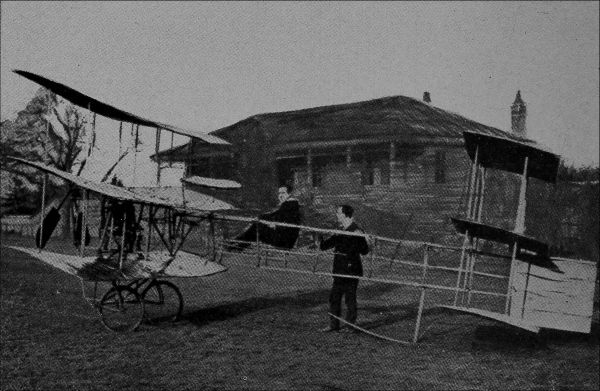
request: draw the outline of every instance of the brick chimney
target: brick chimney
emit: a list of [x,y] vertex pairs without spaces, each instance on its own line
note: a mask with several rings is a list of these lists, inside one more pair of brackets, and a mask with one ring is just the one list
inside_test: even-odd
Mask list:
[[426,90],[423,94],[423,101],[427,103],[431,103],[430,93],[427,91]]
[[521,98],[520,90],[516,93],[516,97],[511,107],[511,116],[512,134],[522,137],[526,137],[526,118],[527,114],[526,105],[522,98]]

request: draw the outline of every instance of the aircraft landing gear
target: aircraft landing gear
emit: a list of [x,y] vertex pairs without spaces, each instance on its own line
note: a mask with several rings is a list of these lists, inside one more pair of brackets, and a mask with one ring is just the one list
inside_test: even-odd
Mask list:
[[110,330],[118,332],[135,331],[144,320],[150,324],[157,324],[161,322],[174,322],[180,318],[183,308],[183,297],[176,285],[166,280],[148,279],[138,279],[126,285],[119,285],[113,280],[113,285],[96,305],[98,309],[103,325]]
[[104,326],[113,331],[121,332],[126,331],[133,331],[138,328],[142,321],[144,316],[144,304],[136,290],[133,289],[128,286],[119,286],[113,283],[113,287],[103,296],[98,305],[98,309]]
[[174,322],[180,318],[183,308],[183,297],[176,285],[168,281],[162,280],[152,280],[143,291],[141,296],[144,303],[145,313],[145,321],[151,324],[155,324],[163,321]]

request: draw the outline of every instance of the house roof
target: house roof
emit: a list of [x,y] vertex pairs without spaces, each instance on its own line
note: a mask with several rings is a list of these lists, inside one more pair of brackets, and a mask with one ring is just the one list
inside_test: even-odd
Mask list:
[[[382,137],[391,138],[400,137],[406,140],[421,138],[442,139],[454,138],[462,142],[463,132],[468,131],[519,141],[536,146],[535,142],[502,130],[482,124],[455,113],[450,112],[413,98],[402,96],[391,96],[366,101],[310,108],[291,111],[258,114],[223,128],[218,129],[209,133],[236,144],[239,130],[254,122],[257,128],[267,130],[278,144],[309,142],[352,140]],[[170,154],[176,155],[179,151],[160,151],[161,157]]]
[[232,125],[210,132],[210,134],[221,137],[235,143],[236,131],[241,124],[250,121],[256,121],[280,143],[295,142],[338,140],[395,135],[405,138],[415,137],[450,138],[462,139],[463,131],[470,131],[527,142],[532,142],[499,129],[484,125],[457,114],[441,109],[419,100],[403,96],[392,96],[367,101],[311,108],[293,111],[258,114]]

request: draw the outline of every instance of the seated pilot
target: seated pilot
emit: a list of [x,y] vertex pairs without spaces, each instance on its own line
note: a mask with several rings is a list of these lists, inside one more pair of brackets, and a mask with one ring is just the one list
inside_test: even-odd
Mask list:
[[[299,234],[299,228],[278,226],[276,224],[252,223],[245,231],[234,239],[234,244],[228,247],[229,251],[242,250],[257,241],[257,234],[260,241],[274,246],[279,248],[290,249],[294,246]],[[297,225],[301,224],[301,215],[299,202],[290,195],[292,188],[288,185],[283,185],[278,188],[278,196],[279,204],[277,209],[271,212],[260,215],[258,219],[268,221],[285,223]]]

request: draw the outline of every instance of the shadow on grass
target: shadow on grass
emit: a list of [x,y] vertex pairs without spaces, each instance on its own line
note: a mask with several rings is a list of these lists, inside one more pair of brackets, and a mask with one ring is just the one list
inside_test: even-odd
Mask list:
[[555,344],[568,343],[581,343],[593,346],[596,345],[600,345],[600,324],[594,321],[591,326],[591,330],[588,334],[556,330],[544,329],[540,332],[540,337],[549,343]]
[[474,338],[472,342],[472,349],[478,351],[501,351],[507,353],[521,353],[525,351],[529,351],[542,350],[547,348],[547,342],[538,334],[507,325],[481,325],[476,328]]
[[[359,326],[368,329],[394,325],[404,321],[415,322],[418,314],[418,308],[419,304],[417,300],[414,302],[392,306],[370,306],[362,308],[359,308],[359,311],[378,313],[377,319],[364,322],[359,322]],[[444,309],[435,307],[433,308],[424,309],[422,314],[423,320],[430,320],[427,318],[437,315],[445,313]]]
[[570,344],[577,343],[596,347],[599,343],[599,328],[597,323],[593,323],[592,328],[590,333],[578,333],[558,330],[542,329],[538,334],[505,325],[480,326],[476,329],[473,347],[478,350],[485,350],[492,349],[497,351],[501,350],[505,352],[521,352],[524,350],[536,350],[549,348],[552,345]]
[[[188,320],[193,324],[200,326],[213,322],[234,318],[247,314],[269,308],[284,307],[299,309],[306,308],[310,308],[328,303],[330,289],[319,289],[317,290],[293,293],[275,297],[270,296],[251,298],[229,303],[222,304],[182,314],[182,319]],[[361,295],[372,297],[384,294],[397,287],[390,284],[375,284],[362,288]],[[391,307],[386,307],[388,312]],[[396,316],[394,321],[399,321]],[[364,308],[365,312],[369,309]]]
[[[408,321],[412,321],[417,318],[418,302],[417,302],[400,305],[382,307],[376,306],[365,307],[358,309],[366,312],[377,313],[377,318],[375,319],[362,322],[357,322],[359,326],[365,329],[373,329],[396,324],[399,322]],[[427,313],[424,310],[424,315]]]

